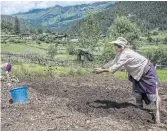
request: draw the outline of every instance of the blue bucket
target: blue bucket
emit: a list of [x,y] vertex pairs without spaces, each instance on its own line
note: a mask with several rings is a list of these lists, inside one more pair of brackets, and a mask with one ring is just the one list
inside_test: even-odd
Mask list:
[[13,103],[26,103],[28,99],[27,90],[28,90],[27,86],[20,86],[22,87],[18,87],[10,90],[11,95]]

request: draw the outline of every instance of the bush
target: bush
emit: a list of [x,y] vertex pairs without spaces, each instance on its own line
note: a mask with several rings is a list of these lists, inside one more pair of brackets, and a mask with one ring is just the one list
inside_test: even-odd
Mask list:
[[100,60],[101,62],[106,63],[107,62],[112,58],[114,58],[116,53],[114,48],[113,44],[111,44],[110,45],[109,40],[105,41],[105,43],[103,53],[100,57],[99,55],[96,59],[98,63]]
[[16,43],[21,43],[26,44],[26,40],[21,40],[17,39],[17,41],[15,38],[15,43],[18,44]]
[[69,55],[73,55],[76,54],[75,47],[71,42],[67,47],[67,52],[68,50]]
[[7,41],[15,43],[15,39],[13,38],[9,38],[9,40]]
[[152,61],[153,61],[159,64],[163,65],[167,65],[167,56],[166,58],[167,54],[167,48],[165,47],[160,47],[160,48],[152,50],[148,50],[145,52],[144,53],[145,56]]
[[160,33],[157,31],[153,31],[152,35],[153,34],[154,35],[158,35]]
[[72,68],[68,73],[69,76],[75,76],[75,70]]
[[45,37],[42,35],[40,36],[39,36],[38,40],[41,41],[45,41]]
[[88,74],[90,73],[86,70],[80,67],[79,68],[75,67],[73,67],[68,71],[67,75],[70,76],[83,76]]
[[32,37],[32,40],[36,40],[37,38],[34,34]]
[[45,41],[46,43],[50,43],[50,42],[49,38],[46,38]]
[[110,28],[108,30],[109,36],[114,39],[118,38],[119,37],[123,37],[127,39],[133,47],[133,49],[135,49],[136,51],[137,46],[135,42],[134,41],[138,39],[139,39],[140,34],[140,30],[137,25],[137,24],[133,22],[129,19],[127,17],[121,16],[122,17],[117,17],[114,21]]
[[89,71],[86,70],[80,67],[76,70],[76,75],[80,76],[84,76],[85,75],[90,74]]
[[55,44],[54,45],[50,45],[48,49],[48,52],[47,53],[52,60],[54,57],[57,53],[57,46],[59,45]]
[[148,42],[152,42],[153,40],[151,36],[148,36],[147,38]]
[[38,44],[39,46],[41,43],[39,40],[35,42]]
[[0,41],[4,44],[8,43],[6,41],[6,40],[5,41],[4,39]]
[[166,44],[167,44],[167,37],[165,37],[163,43]]

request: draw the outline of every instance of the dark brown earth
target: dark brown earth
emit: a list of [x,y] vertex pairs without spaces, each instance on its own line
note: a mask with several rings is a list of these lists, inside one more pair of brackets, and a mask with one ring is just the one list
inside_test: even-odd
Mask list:
[[161,113],[161,123],[163,124],[158,125],[154,124],[155,116],[155,110],[153,105],[147,106],[143,109],[138,108],[135,106],[135,102],[132,96],[132,92],[130,83],[128,81],[116,79],[102,75],[94,75],[96,76],[84,77],[75,77],[53,78],[35,78],[27,80],[21,80],[20,86],[24,84],[29,86],[28,95],[29,93],[29,100],[27,104],[10,104],[9,100],[11,99],[9,92],[10,89],[17,86],[14,83],[9,87],[6,82],[2,82],[1,95],[1,125],[2,131],[125,131],[129,130],[138,131],[167,131],[167,98],[167,84],[163,83],[159,89],[160,95],[163,99],[163,103]]

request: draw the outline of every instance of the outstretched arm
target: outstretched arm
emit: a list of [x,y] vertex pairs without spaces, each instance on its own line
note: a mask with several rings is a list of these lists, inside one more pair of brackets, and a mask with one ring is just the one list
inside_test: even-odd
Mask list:
[[95,72],[98,74],[105,72],[109,72],[109,70],[104,68],[95,68]]
[[111,59],[107,62],[109,63],[107,63],[101,67],[104,69],[107,69],[113,65],[116,61],[116,56],[114,59]]
[[96,73],[99,73],[97,74],[104,72],[110,72],[114,73],[128,62],[127,55],[126,54],[122,54],[116,57],[119,57],[114,59],[114,62],[110,63],[113,64],[108,68],[100,67],[102,68],[95,68]]

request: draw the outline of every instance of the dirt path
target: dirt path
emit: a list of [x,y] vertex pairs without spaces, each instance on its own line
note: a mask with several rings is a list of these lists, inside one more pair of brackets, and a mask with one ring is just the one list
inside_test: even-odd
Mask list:
[[[1,116],[2,118],[1,127],[3,131],[68,131],[125,131],[130,130],[141,131],[163,131],[167,130],[166,121],[167,123],[167,112],[161,110],[161,120],[162,124],[158,126],[154,124],[154,115],[152,110],[154,106],[149,106],[142,110],[136,107],[134,103],[134,100],[131,94],[131,86],[129,82],[124,80],[121,80],[105,77],[101,75],[95,75],[97,76],[85,77],[79,77],[49,78],[38,78],[21,82],[20,85],[24,84],[29,85],[29,102],[26,104],[9,104],[10,96],[9,91],[11,87],[6,86],[6,82],[2,82],[1,94],[1,112],[2,112]],[[160,93],[166,100],[167,87],[164,83],[160,89]],[[167,101],[163,101],[163,108],[167,110]]]

